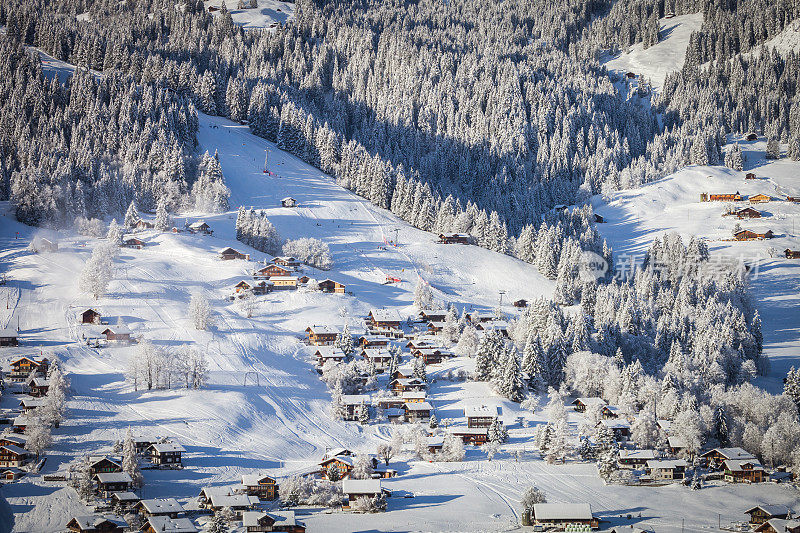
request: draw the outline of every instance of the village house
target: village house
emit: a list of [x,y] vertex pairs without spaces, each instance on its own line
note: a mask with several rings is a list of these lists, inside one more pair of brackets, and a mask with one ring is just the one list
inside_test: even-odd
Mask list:
[[746,219],[761,218],[761,213],[757,210],[750,207],[748,207],[738,210],[733,213],[737,218],[742,219]]
[[280,289],[285,290],[293,290],[297,289],[298,285],[298,278],[294,276],[273,276],[268,279],[273,284],[273,288],[276,290]]
[[292,197],[286,197],[281,200],[281,206],[284,207],[295,207],[297,204],[296,200]]
[[197,533],[198,530],[189,518],[173,518],[166,516],[154,516],[147,518],[145,523],[139,531],[143,533]]
[[349,509],[352,503],[359,498],[374,498],[382,495],[387,496],[391,494],[387,489],[383,488],[380,479],[358,479],[360,480],[345,479],[342,483],[342,491],[345,496],[342,507],[344,509]]
[[755,456],[749,452],[739,447],[729,447],[727,448],[716,448],[700,455],[700,458],[712,469],[720,469],[726,460],[756,460]]
[[49,381],[45,378],[37,376],[30,377],[26,383],[28,389],[28,393],[31,397],[38,398],[44,397],[47,393],[49,389]]
[[780,505],[760,504],[745,511],[745,514],[750,515],[749,523],[752,525],[760,525],[772,519],[786,519],[790,516],[791,511],[788,507]]
[[497,318],[494,313],[486,311],[475,311],[464,314],[468,320],[474,324],[490,322],[496,320]]
[[385,410],[392,409],[402,409],[403,404],[407,402],[405,396],[399,397],[393,396],[395,397],[390,397],[378,398],[377,403],[378,407]]
[[504,336],[508,337],[508,324],[506,321],[498,320],[491,321],[481,322],[475,325],[476,331],[483,331],[487,333],[493,331],[498,331],[504,335]]
[[118,517],[94,515],[87,515],[85,516],[75,516],[66,524],[66,528],[71,532],[78,533],[122,533],[128,526],[127,522]]
[[125,511],[129,511],[133,509],[140,500],[140,498],[135,493],[128,491],[123,492],[115,492],[112,496],[112,501],[115,508],[119,508]]
[[723,466],[723,473],[725,482],[738,483],[744,482],[749,483],[756,483],[763,482],[765,477],[765,470],[758,460],[754,459],[746,459],[740,460],[733,459],[724,461]]
[[130,342],[132,332],[127,326],[121,325],[109,326],[101,331],[101,335],[105,336],[106,340],[110,342]]
[[346,286],[343,284],[330,279],[326,279],[319,282],[318,285],[321,292],[328,293],[344,294],[346,291]]
[[405,412],[402,408],[402,402],[401,407],[397,408],[398,407],[386,408],[384,410],[384,414],[388,422],[394,424],[400,424],[405,422]]
[[14,467],[18,468],[27,463],[30,453],[25,449],[13,444],[9,444],[0,446],[0,467]]
[[404,403],[412,403],[425,402],[427,398],[427,393],[424,391],[408,391],[402,393],[401,397]]
[[249,261],[250,259],[249,254],[245,254],[238,251],[229,247],[224,249],[220,250],[219,255],[220,260],[235,260],[237,259]]
[[43,358],[40,362],[28,357],[23,357],[10,364],[11,370],[6,376],[9,381],[16,382],[24,382],[34,372],[37,374],[46,374],[48,366],[48,360]]
[[591,407],[593,408],[596,407],[601,408],[606,406],[606,401],[601,398],[595,397],[579,397],[572,402],[575,411],[580,412],[586,412],[587,409]]
[[11,481],[18,479],[26,473],[24,471],[18,468],[14,467],[8,467],[0,469],[0,479]]
[[470,428],[462,426],[456,426],[454,427],[448,428],[448,432],[454,436],[461,438],[464,444],[469,444],[480,445],[485,444],[488,440],[488,428]]
[[626,420],[614,419],[604,419],[599,423],[604,425],[613,432],[614,438],[618,441],[627,440],[630,436],[630,424]]
[[521,299],[514,301],[512,305],[517,308],[526,308],[528,305],[528,301],[525,299]]
[[259,497],[246,494],[236,494],[225,488],[203,488],[198,502],[202,507],[216,512],[221,509],[229,508],[240,518],[243,513],[256,507],[260,502]]
[[413,366],[409,365],[404,365],[399,367],[394,371],[390,377],[392,379],[407,379],[412,378],[414,373]]
[[439,364],[446,358],[455,356],[452,352],[438,348],[420,348],[412,351],[412,355],[416,358],[422,358],[426,365],[433,364]]
[[669,452],[674,455],[678,455],[682,453],[686,450],[688,446],[684,438],[677,436],[669,436],[667,439]]
[[25,432],[28,424],[29,424],[29,417],[25,415],[21,415],[14,418],[12,422],[12,432],[21,434]]
[[449,233],[443,233],[438,235],[438,242],[442,244],[469,244],[469,234]]
[[0,446],[9,445],[14,445],[19,447],[24,448],[26,443],[26,437],[23,435],[19,435],[5,434],[0,437]]
[[187,226],[187,229],[192,233],[196,234],[201,233],[201,234],[212,235],[213,231],[209,225],[203,220],[199,220]]
[[365,394],[356,394],[352,395],[341,395],[341,399],[344,406],[343,420],[358,420],[361,409],[369,409],[371,402],[370,396]]
[[638,450],[631,450],[623,449],[619,451],[618,463],[620,467],[627,468],[632,468],[636,469],[643,468],[647,462],[655,459],[655,451],[650,449]]
[[467,421],[467,428],[487,428],[498,418],[500,409],[498,406],[476,405],[474,406],[468,406],[464,408],[464,415]]
[[96,483],[97,491],[102,497],[107,498],[111,496],[113,492],[121,492],[128,491],[132,485],[132,480],[128,473],[121,472],[115,472],[111,473],[99,473],[94,476],[93,479]]
[[177,518],[179,514],[184,512],[183,506],[173,498],[166,498],[162,499],[145,499],[136,504],[135,509],[141,514],[146,517],[155,516],[167,516],[171,518]]
[[142,437],[133,437],[134,446],[137,454],[145,454],[146,450],[154,443],[159,439],[154,438]]
[[757,533],[800,533],[800,520],[788,520],[775,518],[763,523],[754,530]]
[[645,473],[654,480],[682,480],[685,476],[685,470],[687,466],[687,462],[682,459],[673,459],[669,460],[648,460],[645,465]]
[[99,325],[102,317],[100,313],[91,308],[82,312],[80,316],[81,318],[81,324],[95,324]]
[[381,328],[398,329],[402,320],[398,312],[394,310],[378,309],[374,309],[368,312],[368,323],[372,326]]
[[430,436],[426,438],[426,445],[429,453],[438,453],[442,451],[444,443],[444,437],[440,436]]
[[10,328],[2,328],[0,331],[0,346],[8,347],[9,346],[19,346],[19,335],[16,329]]
[[90,476],[100,473],[113,473],[122,471],[121,461],[115,460],[107,456],[91,456],[87,458],[88,465],[88,469]]
[[800,259],[800,251],[794,251],[787,248],[784,252],[786,258],[789,259]]
[[344,360],[345,356],[344,352],[340,349],[332,346],[320,346],[314,353],[314,355],[317,359],[318,366],[324,366],[328,361],[339,362]]
[[393,390],[395,394],[400,394],[407,391],[421,391],[427,389],[427,384],[418,378],[412,378],[402,378],[394,379],[390,384],[391,390]]
[[771,229],[764,233],[757,233],[750,230],[741,230],[734,233],[733,236],[734,240],[739,241],[746,241],[759,240],[772,239],[774,235]]
[[389,345],[390,339],[384,336],[367,334],[359,337],[358,342],[362,348],[385,347]]
[[738,191],[734,194],[715,194],[701,193],[700,198],[701,202],[714,201],[731,201],[736,202],[744,200]]
[[168,441],[163,443],[152,443],[148,449],[150,461],[155,465],[168,466],[182,466],[182,453],[186,451],[181,445],[175,442]]
[[800,203],[800,197],[796,197],[788,196],[786,197],[786,201],[796,203]]
[[277,498],[278,494],[278,485],[276,479],[263,473],[257,473],[255,474],[244,474],[242,477],[242,485],[244,486],[246,494],[252,496],[256,496],[262,500],[273,500]]
[[760,193],[749,197],[748,199],[751,204],[762,203],[766,203],[770,202],[772,198],[770,196],[763,194]]
[[752,180],[756,179],[756,175],[752,172],[748,172],[747,174],[746,172],[745,179],[748,180]]
[[121,246],[125,248],[134,249],[142,249],[147,244],[142,240],[134,237],[131,237],[123,239]]
[[332,344],[336,339],[339,333],[337,330],[329,326],[323,325],[320,326],[314,325],[307,328],[305,331],[307,335],[309,344],[317,346],[323,346]]
[[329,476],[329,472],[331,468],[335,469],[338,473],[339,480],[348,478],[354,466],[355,460],[353,456],[345,456],[339,455],[337,456],[329,457],[320,462],[320,477],[327,479]]
[[415,402],[405,403],[403,407],[406,414],[406,419],[411,422],[421,421],[429,419],[433,410],[433,406],[426,401],[421,402]]
[[610,405],[606,405],[601,408],[601,415],[604,420],[614,420],[619,418],[622,414],[620,408],[616,406]]
[[254,273],[254,277],[259,278],[264,277],[268,278],[277,277],[292,277],[296,272],[295,268],[286,266],[279,264],[271,263],[259,269]]
[[442,322],[444,321],[447,313],[447,309],[422,309],[418,314],[421,320],[427,321]]
[[303,264],[302,262],[294,257],[290,256],[279,256],[272,259],[271,263],[278,265],[288,268],[296,270],[301,268]]
[[371,362],[378,373],[382,373],[389,365],[389,364],[392,359],[392,353],[385,349],[375,348],[367,348],[362,350],[361,354],[363,358]]
[[539,503],[533,505],[530,518],[532,524],[538,526],[545,528],[552,528],[563,531],[569,527],[582,526],[594,529],[599,529],[599,520],[593,516],[589,503]]
[[295,511],[288,510],[282,511],[272,511],[268,512],[260,511],[247,511],[242,514],[242,518],[243,526],[248,533],[263,532],[280,532],[303,533],[307,530],[302,523],[298,522],[295,515]]

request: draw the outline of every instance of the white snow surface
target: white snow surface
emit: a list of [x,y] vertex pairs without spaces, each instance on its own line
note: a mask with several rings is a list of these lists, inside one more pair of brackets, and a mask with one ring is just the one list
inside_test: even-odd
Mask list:
[[[800,163],[785,159],[771,161],[764,158],[765,140],[761,138],[757,141],[730,140],[739,143],[747,160],[743,171],[739,172],[723,167],[688,167],[668,177],[633,190],[616,193],[606,201],[599,197],[595,198],[595,211],[606,218],[606,223],[596,226],[614,249],[615,260],[618,264],[627,257],[641,257],[655,238],[673,231],[679,233],[686,243],[692,235],[706,238],[712,255],[727,256],[751,266],[750,287],[762,319],[764,339],[764,352],[772,361],[772,370],[769,376],[759,379],[759,384],[774,393],[782,393],[782,379],[791,365],[800,366],[797,347],[800,342],[800,260],[784,258],[784,249],[800,250],[800,204],[783,201],[788,196],[800,196]],[[770,203],[754,204],[747,202],[700,202],[700,193],[733,193],[738,192],[745,196],[763,193],[774,198]],[[730,240],[735,224],[760,233],[772,230],[776,238],[760,241],[739,242]],[[752,207],[762,213],[762,218],[741,220],[734,216],[722,216],[729,205],[737,208]],[[757,180],[744,180],[747,172],[755,173]]]
[[800,52],[800,20],[795,20],[790,24],[780,33],[771,39],[764,43],[763,47],[770,48],[774,48],[780,54],[785,57],[791,52],[797,53]]
[[[237,9],[238,0],[205,0],[206,9],[213,6],[219,8],[224,1],[225,5],[231,15],[233,22],[241,26],[247,30],[253,29],[270,28],[277,24],[282,24],[294,17],[294,10],[295,6],[294,2],[278,0],[258,0],[258,8]],[[249,5],[249,0],[245,0],[245,4]]]
[[643,50],[642,43],[637,43],[624,50],[617,56],[608,60],[605,64],[608,69],[624,75],[629,72],[647,78],[654,89],[660,90],[668,73],[681,69],[685,61],[685,55],[691,33],[699,30],[703,22],[703,13],[696,13],[660,19],[659,43]]

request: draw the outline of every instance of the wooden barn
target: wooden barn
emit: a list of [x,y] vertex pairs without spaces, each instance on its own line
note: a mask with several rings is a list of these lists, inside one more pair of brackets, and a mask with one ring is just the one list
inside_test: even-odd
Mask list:
[[756,179],[756,175],[754,173],[750,172],[746,174],[745,179],[748,180],[754,180]]
[[595,407],[601,409],[606,406],[606,401],[601,398],[597,397],[580,397],[575,400],[572,403],[576,412],[585,412],[589,408]]
[[398,312],[394,310],[378,309],[374,309],[368,312],[368,321],[371,326],[395,329],[399,328],[402,320]]
[[772,198],[768,195],[759,193],[759,194],[754,195],[749,197],[748,199],[751,204],[763,203],[767,203],[771,201]]
[[448,428],[448,432],[454,436],[461,438],[464,444],[469,444],[480,445],[485,444],[488,440],[488,428],[469,428],[462,426]]
[[326,279],[319,282],[318,285],[321,291],[327,293],[342,293],[342,294],[346,292],[346,288],[344,284],[335,281],[330,279]]
[[735,216],[740,219],[746,219],[761,218],[761,213],[757,210],[750,207],[747,207],[734,212]]
[[513,306],[519,308],[524,308],[528,306],[528,303],[526,299],[520,299],[513,302]]
[[81,313],[81,324],[100,324],[101,319],[102,317],[100,313],[90,308],[86,310]]
[[294,269],[298,269],[302,267],[303,263],[299,260],[294,257],[290,256],[280,256],[272,259],[271,263]]
[[139,531],[143,533],[197,533],[198,530],[189,518],[172,518],[168,516],[154,516],[148,518],[142,527]]
[[247,533],[262,532],[276,532],[305,533],[306,529],[304,525],[296,520],[295,510],[284,510],[278,511],[274,510],[269,512],[263,511],[247,511],[242,514],[242,524]]
[[349,509],[352,503],[359,498],[374,498],[381,495],[386,495],[391,494],[387,489],[383,488],[379,479],[361,479],[357,480],[345,479],[342,484],[342,488],[345,498],[342,505],[342,509]]
[[154,229],[154,223],[143,219],[141,219],[133,226],[137,229],[142,230]]
[[290,197],[286,197],[281,200],[281,206],[284,207],[296,207],[297,203],[297,202],[293,197],[289,196]]
[[4,328],[0,330],[0,346],[19,346],[19,340],[18,342],[19,335],[16,329],[10,328]]
[[209,225],[205,221],[201,220],[191,224],[186,228],[192,233],[197,234],[201,234],[212,235],[213,231]]
[[235,260],[237,259],[249,261],[250,259],[249,254],[245,254],[238,251],[229,247],[224,249],[219,252],[219,258],[222,260]]
[[757,233],[750,230],[741,230],[733,234],[735,235],[732,237],[737,241],[747,241],[760,240],[771,239],[774,235],[771,229],[764,233]]
[[796,251],[788,249],[784,250],[785,256],[788,259],[800,259],[800,251]]
[[469,235],[465,234],[453,233],[444,233],[438,235],[438,242],[442,244],[469,244]]
[[335,329],[329,326],[323,325],[318,326],[314,325],[307,328],[305,331],[307,335],[309,344],[316,346],[324,346],[332,344],[336,339],[339,332]]
[[74,516],[66,525],[67,530],[74,533],[123,533],[128,527],[128,523],[118,517],[109,517],[97,515],[88,515],[84,516]]
[[257,277],[291,276],[295,274],[296,270],[294,267],[290,267],[279,264],[272,263],[257,270],[254,276]]
[[119,326],[111,326],[104,329],[100,334],[105,336],[107,341],[127,342],[131,342],[131,336],[132,332],[125,326],[117,325]]
[[147,244],[142,240],[134,237],[130,237],[123,240],[121,246],[126,248],[133,249],[142,249]]

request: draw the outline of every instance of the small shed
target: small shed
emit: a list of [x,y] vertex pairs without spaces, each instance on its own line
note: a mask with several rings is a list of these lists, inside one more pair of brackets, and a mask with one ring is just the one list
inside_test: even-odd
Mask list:
[[513,302],[513,306],[519,308],[524,308],[528,306],[528,301],[525,299],[520,299]]
[[9,328],[0,329],[0,346],[19,346],[18,337],[19,337],[18,333],[15,329]]
[[102,317],[100,313],[91,308],[86,310],[81,313],[81,324],[100,324],[101,319]]
[[221,250],[220,249],[219,256],[221,260],[233,260],[237,259],[246,260],[250,260],[249,254],[245,254],[238,251],[229,247]]

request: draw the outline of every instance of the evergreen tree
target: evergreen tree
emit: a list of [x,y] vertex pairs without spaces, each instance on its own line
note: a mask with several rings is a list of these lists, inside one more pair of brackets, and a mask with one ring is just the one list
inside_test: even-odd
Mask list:
[[135,202],[132,201],[129,206],[125,215],[124,222],[124,226],[127,228],[131,228],[135,226],[141,219],[137,208]]

